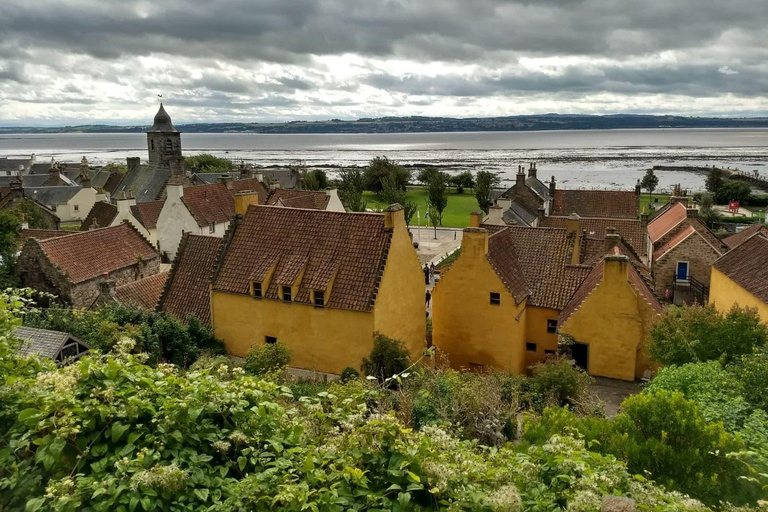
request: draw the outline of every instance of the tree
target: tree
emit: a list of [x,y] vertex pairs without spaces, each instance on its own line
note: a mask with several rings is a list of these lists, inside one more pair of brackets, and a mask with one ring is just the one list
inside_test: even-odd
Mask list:
[[447,176],[443,173],[439,173],[433,177],[427,187],[427,198],[430,206],[436,211],[438,219],[440,225],[442,225],[442,214],[446,207],[448,202],[447,187]]
[[649,195],[649,204],[653,203],[652,202],[652,195],[653,191],[657,188],[659,180],[652,169],[648,169],[642,180],[640,184],[642,188],[648,191]]
[[764,347],[768,341],[768,328],[762,323],[755,309],[742,308],[735,304],[726,314],[718,312],[712,304],[705,306],[672,306],[666,309],[661,319],[651,327],[649,349],[653,359],[667,365],[680,365],[688,363],[716,360],[726,365],[740,359],[742,355],[751,354],[757,348]]
[[49,217],[44,215],[41,206],[33,200],[28,198],[23,198],[15,203],[13,208],[11,211],[20,219],[24,218],[31,229],[54,229],[55,227],[53,223]]
[[751,192],[751,188],[749,184],[745,182],[729,179],[725,181],[716,194],[716,200],[720,203],[726,203],[732,200],[735,201],[743,202],[747,201]]
[[301,176],[302,188],[306,190],[326,190],[329,185],[327,174],[322,169],[315,169],[310,171],[303,171]]
[[6,211],[0,211],[0,288],[5,289],[11,287],[17,287],[19,283],[17,268],[17,259],[16,255],[19,245],[21,230],[21,223],[19,217],[14,212]]
[[452,186],[456,187],[458,194],[462,194],[465,188],[474,188],[474,179],[472,173],[469,171],[465,171],[456,175],[450,176],[449,181]]
[[440,224],[439,212],[432,205],[428,205],[426,214],[428,218],[430,224],[434,229],[434,239],[437,240],[437,228]]
[[364,172],[365,189],[372,191],[378,194],[382,189],[382,178],[390,175],[394,176],[397,187],[405,191],[410,177],[410,171],[390,160],[386,157],[377,157],[373,158]]
[[427,167],[420,170],[416,179],[421,183],[426,186],[436,174],[440,173],[436,168],[432,167]]
[[492,190],[499,185],[500,179],[497,174],[487,171],[478,171],[475,181],[474,192],[480,209],[486,214],[488,214]]
[[219,157],[209,154],[201,154],[197,155],[185,157],[185,166],[188,171],[195,173],[224,173],[232,171],[233,167],[232,161],[228,159]]
[[382,192],[378,195],[389,205],[394,204],[398,204],[403,207],[405,220],[407,225],[410,225],[412,219],[416,212],[417,206],[415,202],[406,199],[406,192],[398,186],[395,176],[391,175],[382,178]]
[[342,168],[339,172],[339,184],[338,186],[340,198],[347,209],[354,212],[365,212],[367,204],[363,196],[365,188],[365,180],[362,172],[358,168],[346,169]]
[[722,219],[722,215],[718,211],[714,209],[714,197],[712,193],[704,193],[700,195],[699,204],[699,216],[704,223],[711,228],[716,223]]
[[725,171],[719,168],[712,167],[708,172],[706,177],[705,186],[708,191],[714,194],[716,200],[718,200],[720,191],[726,179]]
[[401,340],[390,338],[377,332],[378,333],[374,333],[373,348],[368,358],[363,360],[361,369],[366,376],[373,376],[381,382],[389,378],[406,370],[411,364],[408,352]]

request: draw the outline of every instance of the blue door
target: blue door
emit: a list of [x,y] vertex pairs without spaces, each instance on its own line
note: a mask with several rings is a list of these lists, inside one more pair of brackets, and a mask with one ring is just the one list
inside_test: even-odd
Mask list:
[[688,275],[689,263],[680,261],[681,262],[677,262],[677,269],[676,276],[677,280],[688,280]]

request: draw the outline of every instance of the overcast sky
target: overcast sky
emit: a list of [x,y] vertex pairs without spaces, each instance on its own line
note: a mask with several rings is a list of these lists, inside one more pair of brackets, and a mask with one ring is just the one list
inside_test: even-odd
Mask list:
[[372,117],[388,115],[489,116],[540,113],[667,113],[701,115],[768,115],[768,0],[251,0],[0,0],[0,125],[86,122],[149,123],[157,107],[157,94],[162,94],[175,123],[202,121],[264,121]]

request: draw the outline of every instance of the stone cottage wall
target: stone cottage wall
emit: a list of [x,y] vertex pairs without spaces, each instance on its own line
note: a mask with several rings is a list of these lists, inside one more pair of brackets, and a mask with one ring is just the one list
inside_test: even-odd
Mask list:
[[[159,273],[160,269],[160,260],[158,256],[147,262],[141,268],[136,264],[109,273],[109,279],[115,282],[115,286],[118,287],[155,274]],[[71,286],[70,299],[73,307],[78,308],[88,308],[99,295],[100,291],[99,283],[104,282],[107,276],[99,276],[90,280],[75,284]]]
[[663,297],[666,287],[671,288],[675,278],[677,261],[689,261],[689,275],[701,282],[706,286],[709,286],[712,263],[720,256],[700,235],[695,233],[675,247],[653,264],[653,272],[655,289],[656,293]]

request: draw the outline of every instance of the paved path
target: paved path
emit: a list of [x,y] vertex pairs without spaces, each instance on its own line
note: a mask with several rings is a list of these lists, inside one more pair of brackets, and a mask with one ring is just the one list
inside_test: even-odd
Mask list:
[[455,250],[460,247],[463,233],[462,229],[448,228],[438,228],[436,234],[438,239],[435,239],[435,232],[434,228],[416,227],[411,226],[410,230],[413,234],[413,241],[419,244],[417,251],[422,266],[426,263],[437,263]]

